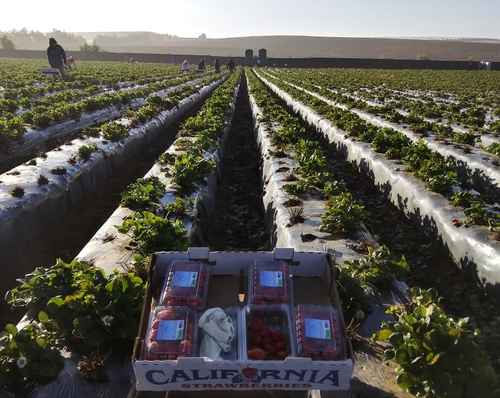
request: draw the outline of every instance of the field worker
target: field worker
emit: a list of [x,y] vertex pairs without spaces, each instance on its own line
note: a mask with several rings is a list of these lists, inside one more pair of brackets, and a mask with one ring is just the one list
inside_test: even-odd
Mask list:
[[206,62],[202,59],[199,64],[198,67],[198,71],[200,72],[204,72],[206,68],[205,63]]
[[47,54],[49,63],[52,68],[58,69],[63,77],[65,76],[64,68],[66,64],[66,54],[63,48],[57,42],[54,38],[49,38],[49,46],[47,50]]
[[220,64],[218,59],[216,59],[214,65],[214,66],[216,73],[219,73],[220,71]]
[[230,59],[229,64],[228,62],[228,67],[231,73],[232,72],[233,72],[235,68],[235,64],[233,60],[234,59]]
[[181,72],[185,72],[183,73],[189,72],[190,66],[190,65],[187,59],[186,59],[182,62],[181,67]]

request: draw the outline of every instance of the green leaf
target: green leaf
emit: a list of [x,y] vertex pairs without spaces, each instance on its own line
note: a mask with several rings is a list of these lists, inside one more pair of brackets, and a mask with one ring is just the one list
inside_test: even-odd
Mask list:
[[413,384],[413,381],[409,375],[405,373],[402,373],[397,376],[397,382],[400,387],[406,391],[410,389]]
[[47,340],[44,338],[40,336],[39,335],[36,339],[36,343],[42,348],[44,349],[47,348],[48,344]]
[[47,305],[54,305],[52,306],[60,307],[64,305],[65,304],[65,300],[61,297],[59,296],[57,296],[52,298],[48,301]]
[[47,313],[43,311],[40,311],[38,314],[38,320],[42,323],[47,323],[49,321],[49,317]]
[[388,329],[382,329],[376,333],[375,336],[376,340],[379,341],[383,342],[387,342],[392,334],[393,334],[392,330]]
[[441,355],[440,353],[436,354],[431,353],[427,355],[426,360],[429,365],[433,365],[437,363],[439,360]]
[[13,336],[17,335],[18,331],[16,325],[12,324],[7,324],[5,327],[5,329],[9,334]]

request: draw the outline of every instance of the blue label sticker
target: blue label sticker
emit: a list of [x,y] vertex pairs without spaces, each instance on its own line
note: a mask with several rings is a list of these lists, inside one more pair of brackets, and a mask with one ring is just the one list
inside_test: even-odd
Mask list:
[[332,333],[329,320],[326,320],[306,318],[305,321],[305,335],[307,338],[320,339],[332,339]]
[[157,341],[175,341],[182,340],[184,333],[184,328],[185,320],[161,320],[159,326],[157,336]]
[[266,287],[283,287],[283,272],[279,271],[261,271],[260,274],[260,285]]
[[198,272],[176,271],[174,272],[173,283],[173,287],[181,287],[192,288],[196,286],[198,276]]

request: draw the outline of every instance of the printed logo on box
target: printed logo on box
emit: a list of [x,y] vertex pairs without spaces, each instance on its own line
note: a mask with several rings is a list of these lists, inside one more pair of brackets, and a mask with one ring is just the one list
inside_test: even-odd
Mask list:
[[264,369],[249,367],[239,369],[226,369],[222,368],[212,369],[174,369],[169,370],[156,368],[148,370],[145,374],[146,381],[154,386],[159,386],[175,385],[183,389],[274,389],[278,388],[285,389],[307,389],[312,388],[337,389],[341,386],[339,380],[339,370],[325,369]]

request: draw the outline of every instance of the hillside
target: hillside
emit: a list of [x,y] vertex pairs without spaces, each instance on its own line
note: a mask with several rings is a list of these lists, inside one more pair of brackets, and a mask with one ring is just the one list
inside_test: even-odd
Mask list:
[[[483,60],[500,61],[500,40],[481,38],[477,39],[469,38],[446,39],[438,38],[362,38],[295,36],[260,36],[214,39],[182,38],[170,35],[147,32],[81,32],[73,34],[75,39],[93,41],[105,51],[171,54],[181,54],[227,56],[242,56],[246,48],[256,49],[266,48],[270,57],[279,58],[305,58],[309,57],[342,58],[376,58],[454,60]],[[44,49],[45,41],[40,45],[38,41],[26,47],[26,39],[18,44],[13,36],[17,48],[34,49]],[[75,43],[81,42],[73,40],[72,44],[66,43],[68,49],[76,50]]]
[[182,54],[230,56],[241,56],[246,48],[267,48],[270,57],[280,58],[295,57],[382,58],[405,59],[413,59],[424,58],[442,60],[489,60],[500,61],[500,40],[490,39],[435,39],[373,38],[318,37],[308,36],[261,36],[215,39],[180,38],[161,34],[120,32],[119,34],[107,33],[79,33],[90,40],[95,39],[97,44],[108,51],[125,52],[140,52]]

